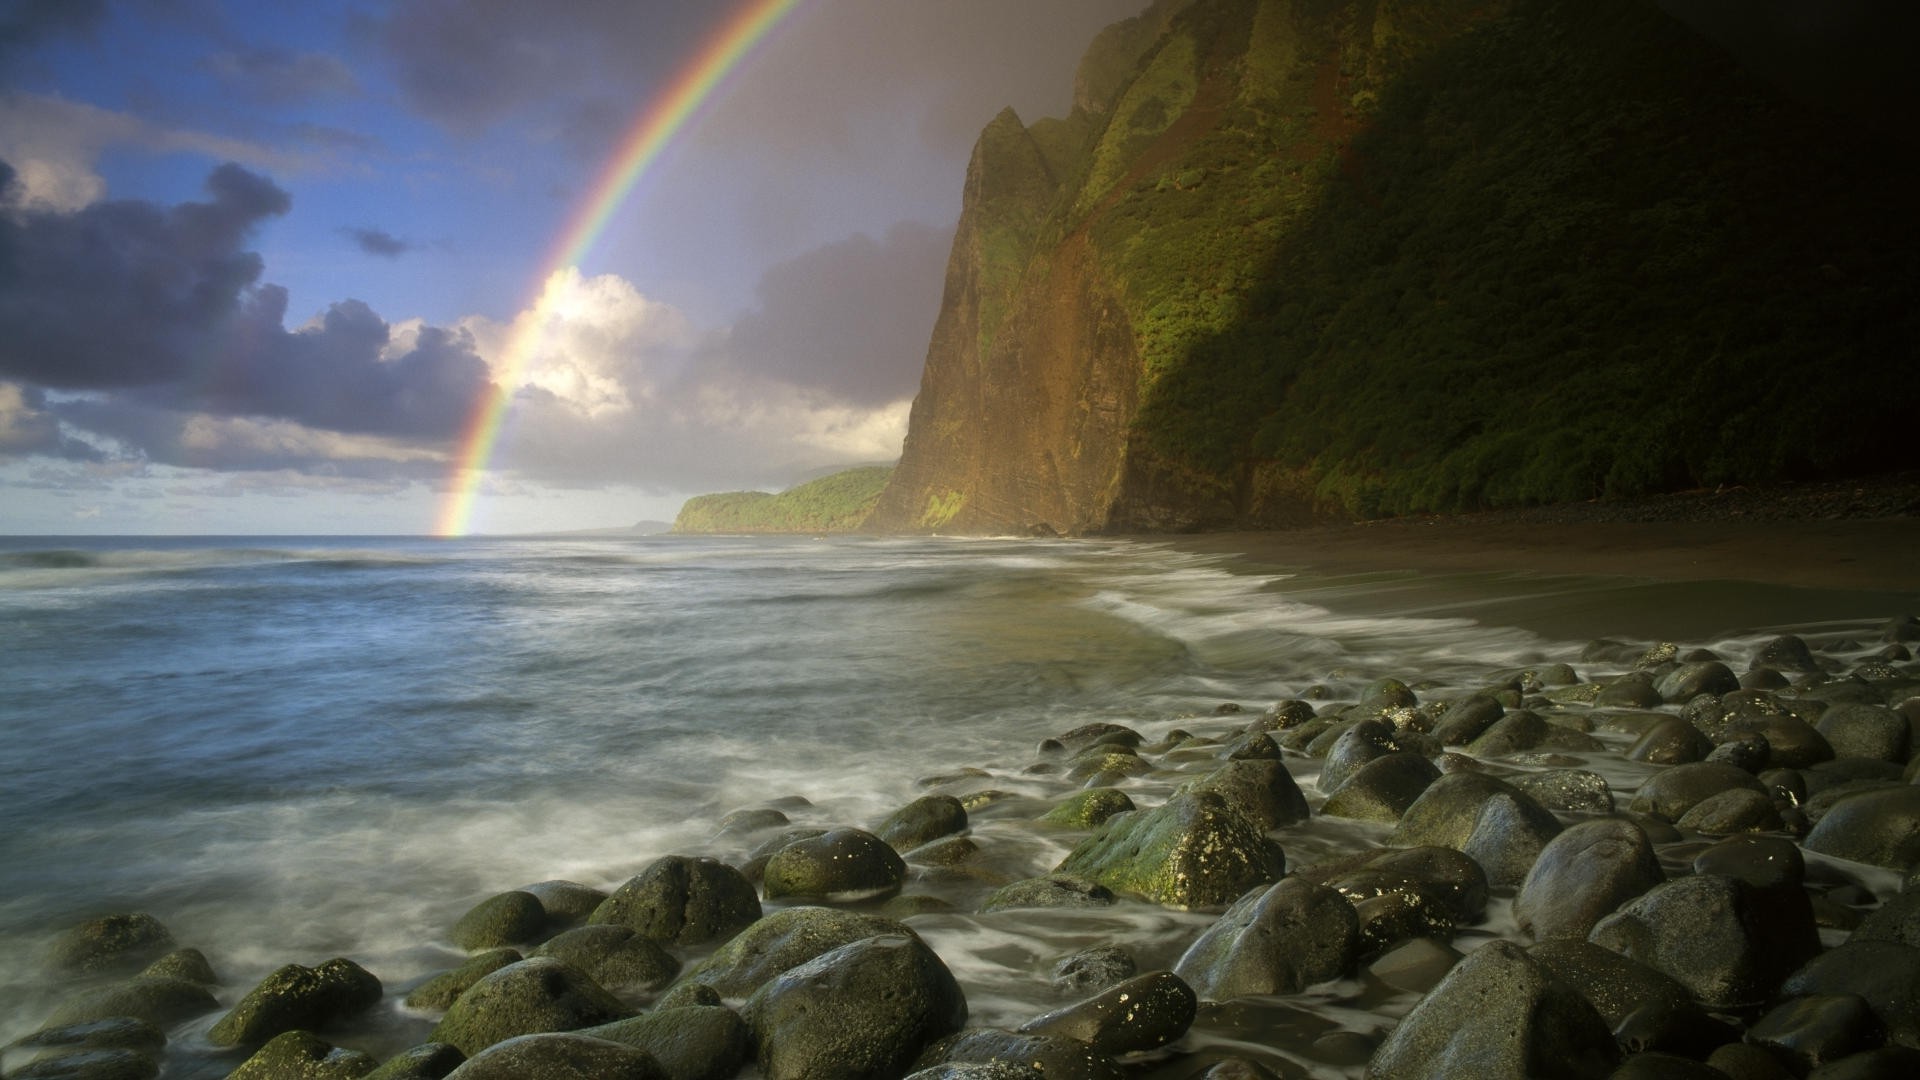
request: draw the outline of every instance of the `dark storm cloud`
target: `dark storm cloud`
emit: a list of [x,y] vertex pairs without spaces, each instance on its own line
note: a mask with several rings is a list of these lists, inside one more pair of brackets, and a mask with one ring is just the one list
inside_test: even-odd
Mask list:
[[0,76],[4,76],[16,57],[28,54],[39,45],[62,36],[87,36],[102,22],[107,12],[107,0],[7,0],[0,4]]
[[383,230],[369,227],[350,227],[342,230],[363,253],[386,258],[396,258],[413,250],[414,245]]
[[[270,181],[233,165],[222,165],[207,179],[211,201],[164,208],[138,201],[98,203],[71,214],[21,211],[0,218],[0,377],[28,387],[92,393],[86,406],[54,411],[64,419],[105,418],[132,405],[189,413],[285,419],[325,431],[436,440],[452,436],[487,385],[488,371],[464,333],[426,327],[401,355],[390,355],[391,327],[361,301],[341,301],[308,326],[286,330],[286,291],[260,282],[261,260],[243,246],[258,223],[289,210],[289,197]],[[164,421],[140,426],[123,419],[110,434],[152,452],[166,446]],[[0,183],[11,174],[0,164]]]
[[758,306],[736,322],[729,345],[730,363],[736,369],[822,393],[835,400],[864,407],[910,398],[917,388],[940,299],[952,232],[905,222],[890,229],[879,242],[862,234],[815,250],[769,269],[758,284]]
[[337,57],[325,53],[297,52],[277,48],[253,47],[225,50],[211,54],[200,63],[201,69],[218,79],[229,92],[270,104],[286,105],[333,97],[349,97],[360,93],[359,82],[347,65]]

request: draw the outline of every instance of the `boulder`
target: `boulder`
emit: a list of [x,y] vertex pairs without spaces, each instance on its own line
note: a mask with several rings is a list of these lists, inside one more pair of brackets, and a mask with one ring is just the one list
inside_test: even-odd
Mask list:
[[1440,770],[1428,760],[1416,753],[1403,751],[1377,757],[1363,765],[1332,793],[1322,807],[1321,813],[1327,816],[1391,823],[1398,821],[1400,817],[1440,774]]
[[46,967],[57,972],[81,974],[137,970],[174,948],[175,942],[169,930],[152,915],[137,912],[107,915],[80,923],[55,938],[46,954]]
[[667,1075],[649,1054],[633,1047],[576,1033],[538,1033],[511,1038],[478,1053],[450,1073],[447,1080],[667,1080]]
[[576,968],[604,988],[616,992],[629,990],[648,991],[656,990],[670,982],[679,969],[679,961],[658,943],[624,925],[600,924],[580,927],[561,933],[532,951],[529,955],[556,958]]
[[1331,793],[1368,762],[1399,750],[1394,738],[1394,728],[1378,719],[1366,719],[1353,724],[1337,736],[1327,752],[1317,784],[1322,793]]
[[1121,947],[1112,945],[1099,945],[1080,950],[1062,959],[1053,967],[1050,977],[1053,988],[1066,992],[1081,993],[1100,990],[1130,978],[1138,972],[1134,957]]
[[431,1041],[449,1043],[470,1057],[497,1043],[527,1034],[571,1031],[629,1017],[634,1011],[583,973],[560,960],[536,956],[488,974],[457,999],[430,1035]]
[[[991,1028],[975,1028],[962,1031],[936,1042],[923,1054],[918,1064],[930,1068],[982,1069],[1000,1067],[1030,1069],[1025,1075],[1052,1080],[1122,1080],[1122,1073],[1111,1060],[1083,1041],[1061,1036],[1041,1034],[1022,1034]],[[971,1077],[996,1074],[960,1072],[943,1075]]]
[[1255,886],[1276,880],[1284,874],[1284,854],[1261,830],[1212,794],[1182,793],[1153,809],[1116,816],[1073,850],[1056,868],[1058,872],[1089,879],[1118,893],[1177,908],[1187,909],[1227,905]]
[[1864,918],[1848,940],[1856,942],[1885,941],[1911,946],[1920,947],[1920,891],[1910,889],[1891,898]]
[[1550,811],[1573,813],[1612,814],[1616,808],[1611,790],[1604,777],[1587,769],[1559,768],[1515,775],[1505,778],[1514,788],[1529,796]]
[[1771,1049],[1791,1063],[1797,1072],[1806,1072],[1861,1051],[1873,1049],[1881,1043],[1881,1028],[1866,1000],[1850,993],[1814,995],[1788,1000],[1764,1015],[1748,1030],[1745,1040]]
[[1618,1062],[1619,1053],[1607,1025],[1587,1002],[1514,944],[1496,939],[1469,954],[1399,1022],[1373,1056],[1366,1073],[1373,1080],[1433,1080],[1469,1076],[1484,1080],[1520,1080],[1534,1076],[1605,1079]]
[[492,896],[474,906],[455,923],[449,937],[457,947],[470,952],[537,941],[546,930],[548,921],[545,909],[538,898],[528,892],[513,890]]
[[1786,976],[1819,951],[1818,933],[1806,894],[1796,885],[1762,890],[1735,878],[1713,875],[1693,875],[1666,882],[1620,908],[1595,926],[1588,940],[1651,966],[1684,984],[1704,1006],[1719,1008],[1747,1007],[1766,1000]]
[[351,960],[336,957],[310,969],[293,963],[276,970],[244,996],[208,1033],[207,1040],[218,1046],[258,1045],[288,1030],[317,1030],[371,1007],[384,996],[380,980]]
[[1381,951],[1400,941],[1427,936],[1450,937],[1454,927],[1480,919],[1488,898],[1488,879],[1479,864],[1469,856],[1447,848],[1427,847],[1362,853],[1304,869],[1296,876],[1333,887],[1353,904],[1359,921],[1363,954]]
[[1832,748],[1836,756],[1904,763],[1908,760],[1912,732],[1906,717],[1884,706],[1869,704],[1836,704],[1827,709],[1821,716],[1815,727]]
[[206,986],[216,986],[219,981],[210,963],[200,950],[193,948],[182,948],[170,952],[153,961],[139,972],[142,976],[176,978]]
[[228,1075],[229,1080],[286,1080],[293,1077],[302,1080],[356,1080],[374,1072],[377,1062],[364,1052],[336,1047],[303,1030],[291,1030],[275,1036]]
[[735,1075],[752,1055],[751,1034],[743,1020],[732,1010],[723,1006],[692,1006],[659,1009],[647,1014],[585,1029],[578,1033],[642,1049],[654,1058],[669,1080],[727,1080]]
[[150,1054],[128,1049],[88,1049],[38,1059],[7,1072],[8,1080],[150,1080],[159,1075],[159,1063]]
[[8,1049],[75,1051],[82,1050],[127,1050],[149,1055],[163,1048],[167,1042],[166,1034],[152,1023],[129,1017],[117,1017],[36,1031],[8,1045]]
[[1712,753],[1715,744],[1692,724],[1678,717],[1670,717],[1648,728],[1628,750],[1626,755],[1629,759],[1654,764],[1670,765],[1701,761]]
[[1203,777],[1182,786],[1181,791],[1196,794],[1210,793],[1219,797],[1228,808],[1262,830],[1279,828],[1306,820],[1309,812],[1305,797],[1284,764],[1274,759],[1243,759],[1230,761]]
[[599,905],[588,919],[590,925],[610,924],[628,927],[641,936],[663,944],[694,945],[725,939],[761,917],[761,904],[753,886],[741,872],[712,858],[671,855],[654,860]]
[[466,1060],[465,1055],[449,1044],[428,1042],[411,1047],[382,1062],[365,1080],[442,1080]]
[[965,808],[958,799],[950,795],[935,794],[922,797],[896,811],[878,826],[875,832],[884,841],[902,853],[941,837],[963,832],[968,826],[968,816]]
[[83,991],[64,1000],[47,1019],[46,1027],[55,1028],[119,1018],[133,1018],[164,1029],[218,1009],[219,1003],[205,986],[177,978],[140,976],[125,981]]
[[1738,678],[1726,665],[1717,661],[1702,661],[1682,664],[1655,680],[1655,689],[1663,701],[1670,704],[1684,703],[1702,694],[1719,695],[1741,689]]
[[1781,635],[1764,642],[1755,649],[1749,660],[1749,670],[1768,668],[1784,672],[1803,674],[1817,674],[1822,670],[1804,640],[1796,635]]
[[432,977],[411,991],[405,999],[405,1004],[411,1008],[435,1011],[443,1011],[465,991],[485,976],[525,958],[520,952],[511,948],[500,948],[473,955],[459,967]]
[[1540,746],[1549,736],[1549,725],[1537,714],[1528,710],[1517,710],[1505,714],[1466,745],[1465,749],[1468,754],[1482,758],[1510,756]]
[[1722,841],[1700,852],[1693,861],[1692,868],[1695,874],[1718,874],[1738,878],[1754,886],[1764,888],[1799,884],[1805,879],[1805,861],[1797,845],[1780,837],[1736,836]]
[[1224,1001],[1239,996],[1296,994],[1309,985],[1349,975],[1358,958],[1360,946],[1359,920],[1352,905],[1337,890],[1296,877],[1286,878],[1267,889],[1252,891],[1235,903],[1187,949],[1173,969],[1202,999]]
[[777,1080],[854,1080],[900,1076],[929,1043],[962,1027],[968,1009],[958,984],[941,960],[916,937],[908,935],[881,935],[843,945],[774,977],[753,993],[740,1012],[754,1036],[761,1072]]
[[1780,989],[1782,997],[1825,995],[1854,995],[1864,1000],[1886,1032],[1887,1042],[1920,1049],[1920,948],[1879,940],[1847,942],[1810,960],[1805,966],[1791,975]]
[[1496,888],[1518,887],[1540,851],[1561,829],[1558,820],[1535,800],[1500,780],[1480,773],[1453,773],[1437,779],[1403,815],[1388,842],[1402,847],[1435,846],[1451,847],[1471,856],[1486,872],[1488,884]]
[[1040,818],[1042,822],[1081,828],[1091,828],[1099,825],[1115,815],[1135,809],[1135,805],[1125,793],[1113,788],[1091,788],[1079,792],[1061,801]]
[[1853,794],[1834,803],[1807,835],[1804,842],[1807,849],[1830,856],[1907,872],[1920,865],[1920,786],[1910,784]]
[[1501,718],[1505,710],[1497,699],[1486,695],[1477,695],[1451,702],[1434,726],[1431,734],[1447,746],[1465,746]]
[[1528,950],[1529,955],[1552,971],[1554,976],[1581,995],[1596,1011],[1611,1030],[1619,1030],[1632,1016],[1650,1009],[1696,1017],[1700,1015],[1689,991],[1673,978],[1647,965],[1584,940],[1557,939],[1537,944]]
[[1113,892],[1105,887],[1078,877],[1064,874],[1052,875],[1013,882],[995,891],[982,903],[981,913],[1013,909],[1044,908],[1081,908],[1110,906],[1115,900]]
[[607,892],[576,882],[554,879],[531,884],[520,890],[535,896],[540,902],[547,915],[549,928],[571,926],[584,922],[608,897]]
[[1724,835],[1736,833],[1777,831],[1784,828],[1782,817],[1767,794],[1747,788],[1735,788],[1709,796],[1689,808],[1675,823],[1680,829],[1712,835]]
[[791,844],[774,853],[766,865],[763,882],[768,899],[795,897],[845,902],[883,898],[899,891],[905,878],[906,866],[894,849],[874,834],[859,829],[841,828]]
[[746,929],[688,971],[660,1003],[663,1008],[673,1004],[692,1004],[693,987],[706,987],[722,998],[745,998],[772,977],[840,946],[872,936],[913,933],[903,923],[873,915],[820,907],[802,906],[773,911]]
[[1557,835],[1542,850],[1521,886],[1512,911],[1520,928],[1537,939],[1568,938],[1584,940],[1595,924],[1624,902],[1638,896],[1665,879],[1652,844],[1643,829],[1627,819],[1611,818],[1577,823]]
[[1628,806],[1633,813],[1657,814],[1671,822],[1676,822],[1696,804],[1711,796],[1725,791],[1743,788],[1765,794],[1764,786],[1751,774],[1732,765],[1700,762],[1673,766],[1656,773],[1643,782]]
[[1657,707],[1663,703],[1658,691],[1654,687],[1654,679],[1650,672],[1634,671],[1619,676],[1605,683],[1592,704],[1597,708],[1647,709]]
[[1459,951],[1432,938],[1412,938],[1393,946],[1368,965],[1366,969],[1370,975],[1393,988],[1422,995],[1432,989],[1463,956]]
[[1155,1049],[1183,1036],[1198,1013],[1195,993],[1179,976],[1165,970],[1146,973],[1110,988],[1093,997],[1043,1015],[1021,1026],[1018,1032],[1071,1039],[1090,1046],[1095,1053],[1108,1056]]

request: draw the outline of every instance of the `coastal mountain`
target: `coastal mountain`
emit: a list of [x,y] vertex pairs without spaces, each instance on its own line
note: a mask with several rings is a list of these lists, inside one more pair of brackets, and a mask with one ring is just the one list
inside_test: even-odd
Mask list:
[[867,521],[893,467],[888,465],[848,469],[815,479],[776,494],[757,491],[730,492],[697,496],[684,503],[670,530],[678,534],[816,534],[853,532]]
[[1910,461],[1920,242],[1909,186],[1916,171],[1909,127],[1807,99],[1649,0],[1162,0],[1097,37],[1080,66],[1071,114],[1029,123],[1006,110],[982,131],[967,172],[961,218],[903,454],[866,527],[881,531],[1088,533],[1272,526],[1343,516],[1480,509],[1876,471]]

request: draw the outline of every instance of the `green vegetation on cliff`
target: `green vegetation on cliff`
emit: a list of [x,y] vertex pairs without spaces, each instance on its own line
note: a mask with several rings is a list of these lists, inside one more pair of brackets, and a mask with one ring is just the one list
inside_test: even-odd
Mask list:
[[893,470],[891,465],[851,469],[802,484],[778,494],[753,491],[712,494],[692,497],[681,508],[671,529],[675,533],[790,533],[801,534],[840,533],[855,531],[865,522]]

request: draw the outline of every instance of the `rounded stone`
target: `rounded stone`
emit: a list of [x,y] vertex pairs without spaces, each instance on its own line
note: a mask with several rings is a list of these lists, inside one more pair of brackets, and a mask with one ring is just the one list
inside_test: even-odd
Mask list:
[[767,864],[762,881],[768,898],[802,897],[844,902],[881,898],[897,893],[905,880],[906,866],[894,849],[872,833],[852,828],[841,828],[788,845],[772,855]]
[[1065,1037],[1083,1043],[1105,1057],[1155,1049],[1181,1037],[1192,1024],[1197,1012],[1197,996],[1184,980],[1170,971],[1149,972],[1112,987],[1091,998],[1048,1013],[1020,1026],[1019,1033]]
[[1765,793],[1762,785],[1752,774],[1731,765],[1701,762],[1674,766],[1655,774],[1643,783],[1628,806],[1633,813],[1657,814],[1669,821],[1677,821],[1696,804],[1712,795],[1739,788]]
[[1088,879],[1119,893],[1180,909],[1228,905],[1254,886],[1280,879],[1284,872],[1284,854],[1261,830],[1212,794],[1181,793],[1154,809],[1117,816],[1077,847],[1055,868],[1058,872]]
[[290,963],[276,970],[244,996],[207,1034],[207,1040],[218,1046],[258,1045],[288,1030],[316,1030],[369,1008],[380,1000],[384,991],[378,979],[350,959],[334,958],[312,968]]
[[[8,1080],[150,1080],[160,1074],[159,1063],[150,1054],[128,1049],[87,1049],[52,1057],[43,1057],[7,1072]],[[325,1080],[332,1076],[355,1076],[359,1074],[315,1074],[315,1080]],[[243,1076],[237,1070],[230,1076]],[[256,1080],[263,1074],[252,1073]]]
[[470,1058],[448,1075],[448,1080],[670,1080],[669,1076],[651,1056],[634,1047],[575,1033],[538,1033],[507,1039]]
[[473,955],[459,967],[432,977],[413,989],[404,1000],[409,1008],[443,1011],[466,990],[486,975],[526,958],[518,951],[511,948],[500,948]]
[[1905,785],[1853,794],[1834,803],[1804,839],[1805,847],[1817,853],[1905,872],[1920,866],[1920,786]]
[[1721,792],[1701,800],[1686,811],[1675,824],[1682,829],[1713,835],[1723,835],[1735,833],[1776,831],[1785,827],[1781,815],[1767,795],[1755,790],[1741,788]]
[[742,1008],[741,1016],[753,1034],[761,1070],[768,1077],[861,1080],[899,1077],[931,1041],[961,1028],[967,1013],[965,998],[946,965],[917,936],[885,934],[844,945],[779,974],[755,991]]
[[1047,823],[1082,828],[1096,827],[1117,814],[1135,809],[1135,805],[1125,793],[1113,788],[1100,787],[1083,790],[1067,797],[1044,814],[1039,820]]
[[647,1014],[582,1030],[582,1034],[640,1048],[652,1056],[672,1080],[727,1080],[735,1075],[751,1056],[751,1035],[745,1023],[733,1010],[722,1006],[695,1005],[672,1008],[661,1008]]
[[1112,891],[1096,883],[1066,874],[1055,874],[1011,883],[995,891],[981,904],[981,913],[1015,909],[1054,908],[1082,908],[1110,906],[1116,900]]
[[169,930],[152,915],[137,912],[107,915],[78,924],[56,938],[48,948],[46,965],[56,971],[82,973],[137,970],[174,948],[175,942]]
[[968,826],[968,815],[960,800],[950,795],[933,794],[921,797],[896,811],[876,828],[875,833],[898,852],[905,852],[935,839],[964,831]]
[[1202,999],[1222,1001],[1241,996],[1295,994],[1310,985],[1349,975],[1357,960],[1361,943],[1359,921],[1353,906],[1335,889],[1292,876],[1266,889],[1253,891],[1235,903],[1187,949],[1173,969]]
[[903,923],[879,916],[822,907],[802,906],[773,911],[740,933],[687,972],[660,1003],[660,1007],[697,1002],[693,995],[701,988],[725,998],[744,998],[777,974],[845,944],[877,935],[912,933]]
[[633,1011],[583,973],[556,959],[537,956],[505,967],[482,978],[455,1001],[430,1036],[432,1041],[449,1043],[471,1057],[494,1044],[523,1035],[574,1030],[631,1016]]
[[303,1030],[291,1030],[275,1036],[227,1076],[231,1080],[284,1080],[295,1077],[305,1080],[358,1080],[376,1069],[376,1061],[364,1052],[336,1047]]
[[1440,777],[1440,770],[1424,757],[1412,752],[1397,752],[1375,758],[1359,768],[1328,798],[1320,812],[1326,816],[1390,823],[1396,822],[1434,780]]
[[1137,972],[1136,960],[1123,948],[1112,945],[1100,945],[1083,949],[1061,959],[1051,970],[1050,981],[1056,990],[1078,993],[1099,990],[1133,977]]
[[632,990],[651,991],[666,985],[679,970],[679,961],[658,943],[623,925],[602,924],[578,927],[560,934],[533,950],[529,955],[551,957],[573,966],[604,988],[616,992]]
[[81,992],[63,1001],[47,1019],[46,1026],[55,1028],[125,1017],[133,1018],[164,1029],[218,1009],[219,1003],[205,986],[181,979],[143,976]]
[[1799,884],[1805,878],[1805,861],[1797,845],[1788,840],[1776,837],[1740,836],[1726,839],[1700,852],[1691,866],[1696,874],[1717,874],[1737,878],[1761,888]]
[[1308,819],[1309,811],[1305,797],[1283,762],[1272,759],[1244,759],[1229,761],[1206,776],[1182,786],[1183,793],[1216,795],[1233,811],[1260,829],[1267,830],[1283,827]]
[[[599,905],[588,919],[590,925],[612,924],[628,927],[641,936],[664,944],[695,945],[729,937],[761,916],[761,906],[755,888],[739,870],[711,858],[670,855],[654,860]],[[773,854],[776,861],[784,851]]]
[[1717,1008],[1747,1007],[1766,1000],[1788,974],[1819,951],[1818,935],[1808,897],[1797,887],[1758,889],[1738,879],[1714,875],[1692,875],[1661,884],[1596,924],[1589,940],[1665,972],[1688,988],[1702,1004]]
[[1665,877],[1653,847],[1644,830],[1629,820],[1614,818],[1577,823],[1563,831],[1544,847],[1520,888],[1512,911],[1520,928],[1540,940],[1555,938],[1585,939],[1593,926],[1623,903],[1658,885]]

